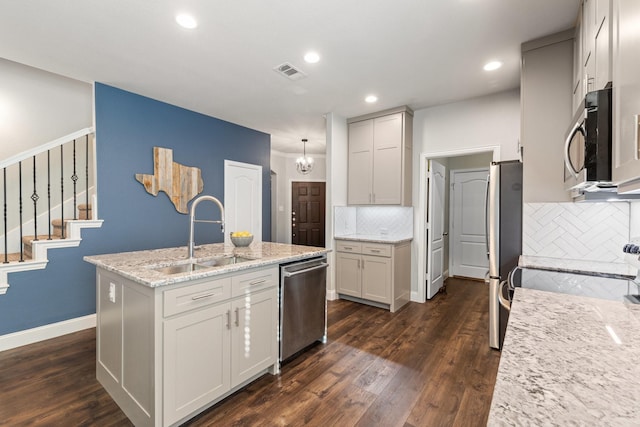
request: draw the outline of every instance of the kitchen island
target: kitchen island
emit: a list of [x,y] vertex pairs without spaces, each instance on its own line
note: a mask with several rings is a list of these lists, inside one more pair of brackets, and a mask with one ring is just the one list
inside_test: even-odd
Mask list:
[[279,265],[325,255],[328,249],[272,243],[255,243],[244,249],[222,244],[209,244],[196,247],[193,258],[189,258],[186,247],[172,248],[90,256],[83,258],[97,267],[96,298],[97,325],[96,374],[99,381],[136,426],[171,426],[180,424],[264,374],[278,372]]
[[640,421],[640,408],[637,404],[640,399],[640,341],[637,334],[640,329],[640,307],[623,303],[516,287],[488,421],[489,426],[515,425],[522,426],[557,425],[595,425],[618,426],[637,425]]

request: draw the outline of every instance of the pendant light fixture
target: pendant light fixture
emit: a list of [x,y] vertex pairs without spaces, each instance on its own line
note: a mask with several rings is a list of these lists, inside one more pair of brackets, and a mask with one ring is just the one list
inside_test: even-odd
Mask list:
[[314,162],[313,158],[306,156],[306,145],[307,139],[302,139],[303,145],[303,156],[296,158],[296,165],[297,171],[301,174],[305,175],[310,173],[313,168]]

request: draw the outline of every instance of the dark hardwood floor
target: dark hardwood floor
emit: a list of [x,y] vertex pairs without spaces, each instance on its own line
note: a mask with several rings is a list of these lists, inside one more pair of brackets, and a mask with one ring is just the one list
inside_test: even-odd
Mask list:
[[[265,375],[243,390],[221,402],[189,422],[189,426],[430,426],[485,426],[499,361],[499,353],[488,348],[488,289],[484,283],[449,278],[446,294],[440,294],[425,304],[410,303],[395,314],[379,309],[342,300],[329,302],[329,339],[327,344],[319,344],[283,366],[279,376]],[[95,379],[95,328],[0,353],[0,425],[69,426],[125,426],[132,425]]]

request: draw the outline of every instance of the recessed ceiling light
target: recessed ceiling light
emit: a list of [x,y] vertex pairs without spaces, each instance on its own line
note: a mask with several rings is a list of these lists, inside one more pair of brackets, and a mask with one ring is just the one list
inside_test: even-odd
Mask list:
[[485,71],[491,71],[499,69],[503,64],[501,63],[503,62],[496,61],[492,61],[484,65],[484,67],[483,67]]
[[304,55],[304,60],[308,63],[315,63],[319,62],[320,58],[319,54],[316,52],[310,51]]
[[370,95],[365,98],[365,102],[370,103],[374,103],[378,100],[377,96],[373,95]]
[[193,29],[197,27],[197,22],[193,16],[188,14],[178,14],[175,19],[178,24],[184,28],[189,29]]

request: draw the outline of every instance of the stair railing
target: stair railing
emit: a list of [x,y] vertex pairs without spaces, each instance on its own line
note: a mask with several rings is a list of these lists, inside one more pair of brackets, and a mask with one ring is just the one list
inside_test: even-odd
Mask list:
[[[9,253],[14,252],[18,262],[25,262],[23,242],[26,230],[33,229],[34,236],[30,240],[36,241],[44,238],[51,240],[58,237],[66,240],[65,204],[70,204],[67,208],[73,211],[73,220],[78,220],[78,196],[84,191],[85,216],[80,219],[89,219],[89,195],[94,192],[95,166],[89,161],[95,157],[89,155],[94,151],[93,128],[87,128],[1,162],[3,182],[3,229],[4,251],[2,263],[10,262]],[[33,204],[33,217],[24,218],[23,204],[28,196]],[[59,214],[61,221],[61,236],[56,236],[52,230],[53,217]],[[47,195],[46,212],[39,212],[40,195],[46,191]],[[47,234],[43,236],[38,235],[39,223],[47,221]],[[27,189],[23,183],[23,175],[27,176],[31,175],[33,184],[31,189]],[[52,188],[52,175],[59,175],[60,179],[59,189]],[[65,185],[72,188],[72,195],[69,201],[65,199]],[[84,165],[84,180],[78,176],[78,168],[82,169]],[[72,170],[71,176],[65,176],[65,170]],[[95,219],[95,206],[92,211]]]

